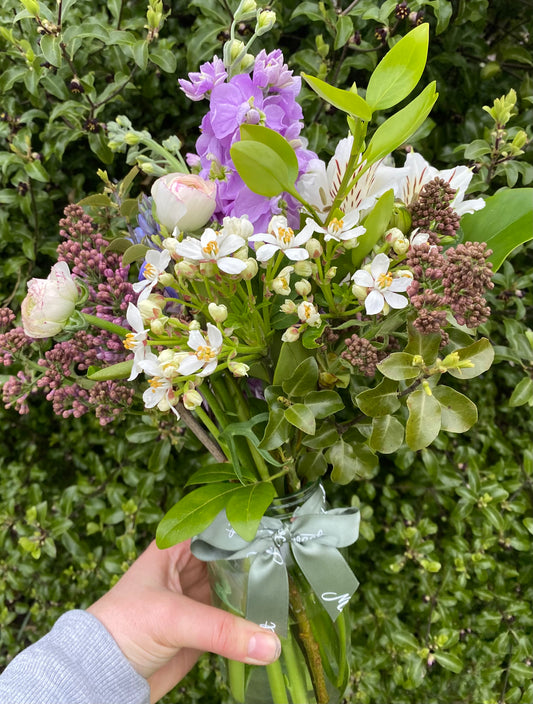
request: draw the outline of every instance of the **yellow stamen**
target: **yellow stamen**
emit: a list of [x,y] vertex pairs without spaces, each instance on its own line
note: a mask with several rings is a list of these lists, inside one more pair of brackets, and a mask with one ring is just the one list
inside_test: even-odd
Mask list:
[[196,357],[201,361],[209,362],[216,357],[216,354],[210,346],[206,345],[200,345],[196,351]]
[[278,233],[278,239],[282,241],[285,244],[289,244],[292,242],[294,235],[294,231],[290,228],[279,228]]
[[155,267],[151,264],[150,263],[146,263],[144,269],[144,275],[145,279],[152,279],[156,278],[157,274],[157,271]]
[[393,277],[391,273],[389,272],[387,273],[383,273],[378,276],[377,281],[379,288],[389,288],[393,281]]
[[135,333],[128,333],[123,343],[124,347],[128,350],[132,350],[135,348],[136,344],[135,337]]
[[163,382],[161,378],[159,377],[154,377],[150,379],[149,378],[148,382],[150,386],[153,390],[157,389],[163,386]]
[[342,230],[344,223],[343,219],[339,219],[335,217],[331,220],[330,225],[330,230],[334,232],[338,232]]
[[219,246],[217,242],[213,240],[209,242],[208,242],[206,246],[202,248],[205,253],[209,255],[217,255],[219,251]]

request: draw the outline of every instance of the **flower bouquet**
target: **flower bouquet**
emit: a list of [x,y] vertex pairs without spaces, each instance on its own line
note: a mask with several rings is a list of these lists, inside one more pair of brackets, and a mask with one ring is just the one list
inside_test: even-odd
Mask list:
[[[166,415],[196,436],[205,450],[200,469],[188,478],[185,496],[162,518],[156,538],[161,548],[192,537],[194,554],[210,563],[217,603],[279,633],[284,647],[280,662],[262,669],[228,662],[229,687],[236,702],[336,702],[348,682],[349,629],[344,608],[358,585],[340,550],[357,540],[359,515],[356,507],[328,509],[321,481],[325,476],[341,486],[376,473],[380,454],[389,455],[406,445],[414,452],[430,445],[440,432],[465,433],[477,420],[477,408],[456,386],[487,371],[494,357],[490,343],[475,332],[490,314],[483,295],[491,286],[491,256],[474,215],[486,202],[465,196],[472,173],[464,166],[440,172],[405,145],[427,117],[438,96],[433,83],[406,104],[423,73],[428,47],[428,25],[417,26],[388,52],[372,74],[365,93],[337,88],[306,74],[305,83],[338,111],[346,113],[348,132],[327,165],[306,147],[298,96],[302,82],[288,68],[280,51],[250,55],[250,43],[272,26],[274,15],[245,0],[238,7],[222,60],[216,57],[179,84],[190,99],[208,103],[195,153],[182,157],[174,139],[160,145],[123,117],[108,126],[111,148],[131,147],[132,172],[118,185],[101,173],[105,191],[66,208],[56,262],[47,280],[32,279],[22,307],[22,327],[12,327],[0,336],[4,365],[17,364],[19,370],[3,386],[3,401],[26,413],[28,395],[41,388],[63,418],[94,411],[102,426],[126,413],[142,413],[149,423]],[[129,196],[139,170],[157,176],[149,196]],[[234,38],[235,23],[255,19],[255,31],[246,47]],[[401,104],[405,105],[374,127],[377,114]],[[402,146],[408,154],[399,167],[389,155]],[[14,314],[2,308],[4,330],[13,325]],[[503,245],[503,257],[516,246],[511,233]]]

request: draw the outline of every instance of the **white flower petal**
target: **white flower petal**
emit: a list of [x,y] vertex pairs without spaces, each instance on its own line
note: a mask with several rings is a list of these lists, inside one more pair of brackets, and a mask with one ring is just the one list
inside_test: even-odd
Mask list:
[[375,280],[380,274],[385,274],[388,272],[390,261],[389,257],[383,253],[379,253],[374,259],[371,264],[371,273]]
[[210,346],[217,350],[221,347],[223,342],[223,338],[222,334],[218,328],[210,323],[207,323],[207,334]]
[[207,342],[199,330],[192,330],[189,332],[188,345],[192,350],[197,350],[199,346],[205,346]]
[[391,308],[397,309],[401,309],[405,308],[408,304],[408,299],[405,297],[393,292],[389,289],[382,292],[386,301]]
[[365,301],[365,307],[367,314],[372,315],[377,314],[381,312],[384,306],[384,298],[382,293],[376,290],[372,290],[366,298]]
[[197,376],[202,377],[204,377],[212,373],[216,368],[218,363],[218,362],[217,358],[208,363],[204,368]]
[[284,254],[292,261],[301,261],[305,260],[309,258],[309,253],[304,249],[289,248],[284,250]]
[[247,267],[247,264],[241,260],[236,258],[227,257],[223,257],[217,260],[217,264],[220,270],[232,275],[239,274]]
[[410,285],[413,281],[413,278],[405,276],[401,276],[403,277],[394,278],[390,285],[386,290],[396,292],[405,292]]
[[138,333],[140,332],[144,332],[144,324],[140,312],[136,306],[130,302],[127,310],[126,317],[130,327]]
[[374,280],[372,276],[369,271],[363,270],[359,270],[354,273],[352,277],[352,281],[357,285],[365,287],[374,287]]
[[178,373],[182,375],[187,376],[196,373],[203,366],[203,362],[194,355],[191,355],[184,360],[183,360],[178,368]]
[[279,245],[271,244],[265,244],[259,248],[256,252],[256,259],[261,262],[267,261],[272,258],[273,255],[280,249]]

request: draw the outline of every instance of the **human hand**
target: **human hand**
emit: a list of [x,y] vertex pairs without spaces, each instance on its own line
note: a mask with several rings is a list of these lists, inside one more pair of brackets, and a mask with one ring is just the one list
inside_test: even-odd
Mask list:
[[152,704],[173,688],[193,666],[203,651],[210,651],[231,659],[251,664],[265,665],[276,660],[280,653],[280,644],[276,635],[251,622],[211,606],[206,564],[195,558],[190,551],[190,542],[186,541],[169,549],[159,550],[154,541],[133,564],[112,589],[87,609],[106,627],[136,671],[149,681]]

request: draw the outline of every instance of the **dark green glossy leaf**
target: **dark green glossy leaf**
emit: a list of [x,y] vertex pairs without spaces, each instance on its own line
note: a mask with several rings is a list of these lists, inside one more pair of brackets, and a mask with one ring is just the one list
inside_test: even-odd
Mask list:
[[371,449],[366,444],[360,443],[347,443],[341,437],[336,444],[326,451],[326,459],[332,465],[331,478],[333,482],[344,485],[355,479],[359,479],[368,478],[372,476],[378,464],[378,459]]
[[300,341],[296,341],[291,343],[285,341],[282,345],[275,369],[273,379],[274,385],[280,385],[292,375],[296,367],[302,362],[309,357],[309,353],[302,345]]
[[436,651],[434,654],[435,660],[443,667],[457,674],[461,672],[463,668],[462,660],[457,656],[451,653],[442,651]]
[[312,481],[319,478],[324,475],[327,470],[327,463],[323,453],[321,452],[307,452],[299,457],[297,468],[298,475],[304,477],[309,481]]
[[358,406],[365,415],[372,417],[382,416],[394,413],[399,408],[401,404],[398,398],[398,382],[385,377],[376,387],[364,391],[358,394],[355,399]]
[[514,389],[509,400],[509,406],[513,407],[517,407],[533,401],[533,380],[528,377],[523,377]]
[[354,267],[359,267],[365,257],[370,253],[374,246],[383,235],[387,229],[393,211],[394,203],[394,193],[392,189],[380,196],[370,213],[364,220],[363,224],[367,231],[357,239],[358,246],[352,250],[352,263]]
[[284,413],[286,420],[292,425],[298,428],[309,435],[314,435],[316,427],[316,424],[314,416],[311,410],[301,403],[296,403],[285,410]]
[[309,409],[316,419],[323,419],[343,409],[345,405],[337,392],[330,390],[322,390],[320,391],[313,391],[307,394],[304,398],[304,403]]
[[438,386],[433,390],[433,394],[441,406],[441,429],[445,431],[459,433],[466,432],[476,423],[478,418],[477,407],[469,398],[455,390],[446,386]]
[[389,415],[374,417],[372,424],[372,432],[368,441],[370,448],[377,452],[384,454],[390,454],[397,451],[401,447],[404,437],[404,428],[401,422],[393,416]]
[[417,389],[408,396],[407,405],[409,409],[409,415],[406,426],[406,440],[408,447],[415,451],[422,449],[430,445],[437,436],[441,427],[441,407],[438,401],[433,396],[428,394],[424,389]]
[[377,365],[380,372],[389,379],[396,380],[403,380],[415,378],[420,374],[420,368],[413,365],[414,356],[404,352],[394,352]]
[[285,381],[282,381],[282,387],[285,393],[290,397],[298,397],[303,396],[316,389],[318,381],[318,366],[314,357],[308,357],[296,367]]
[[271,503],[276,493],[272,484],[268,482],[263,482],[241,487],[237,491],[232,494],[226,506],[226,511],[227,517],[232,526],[239,535],[245,540],[250,541],[255,537],[259,524],[265,512]]
[[259,444],[258,448],[264,450],[272,450],[278,448],[289,440],[292,431],[289,422],[285,419],[284,408],[280,406],[274,409],[270,409],[269,418],[262,440]]

